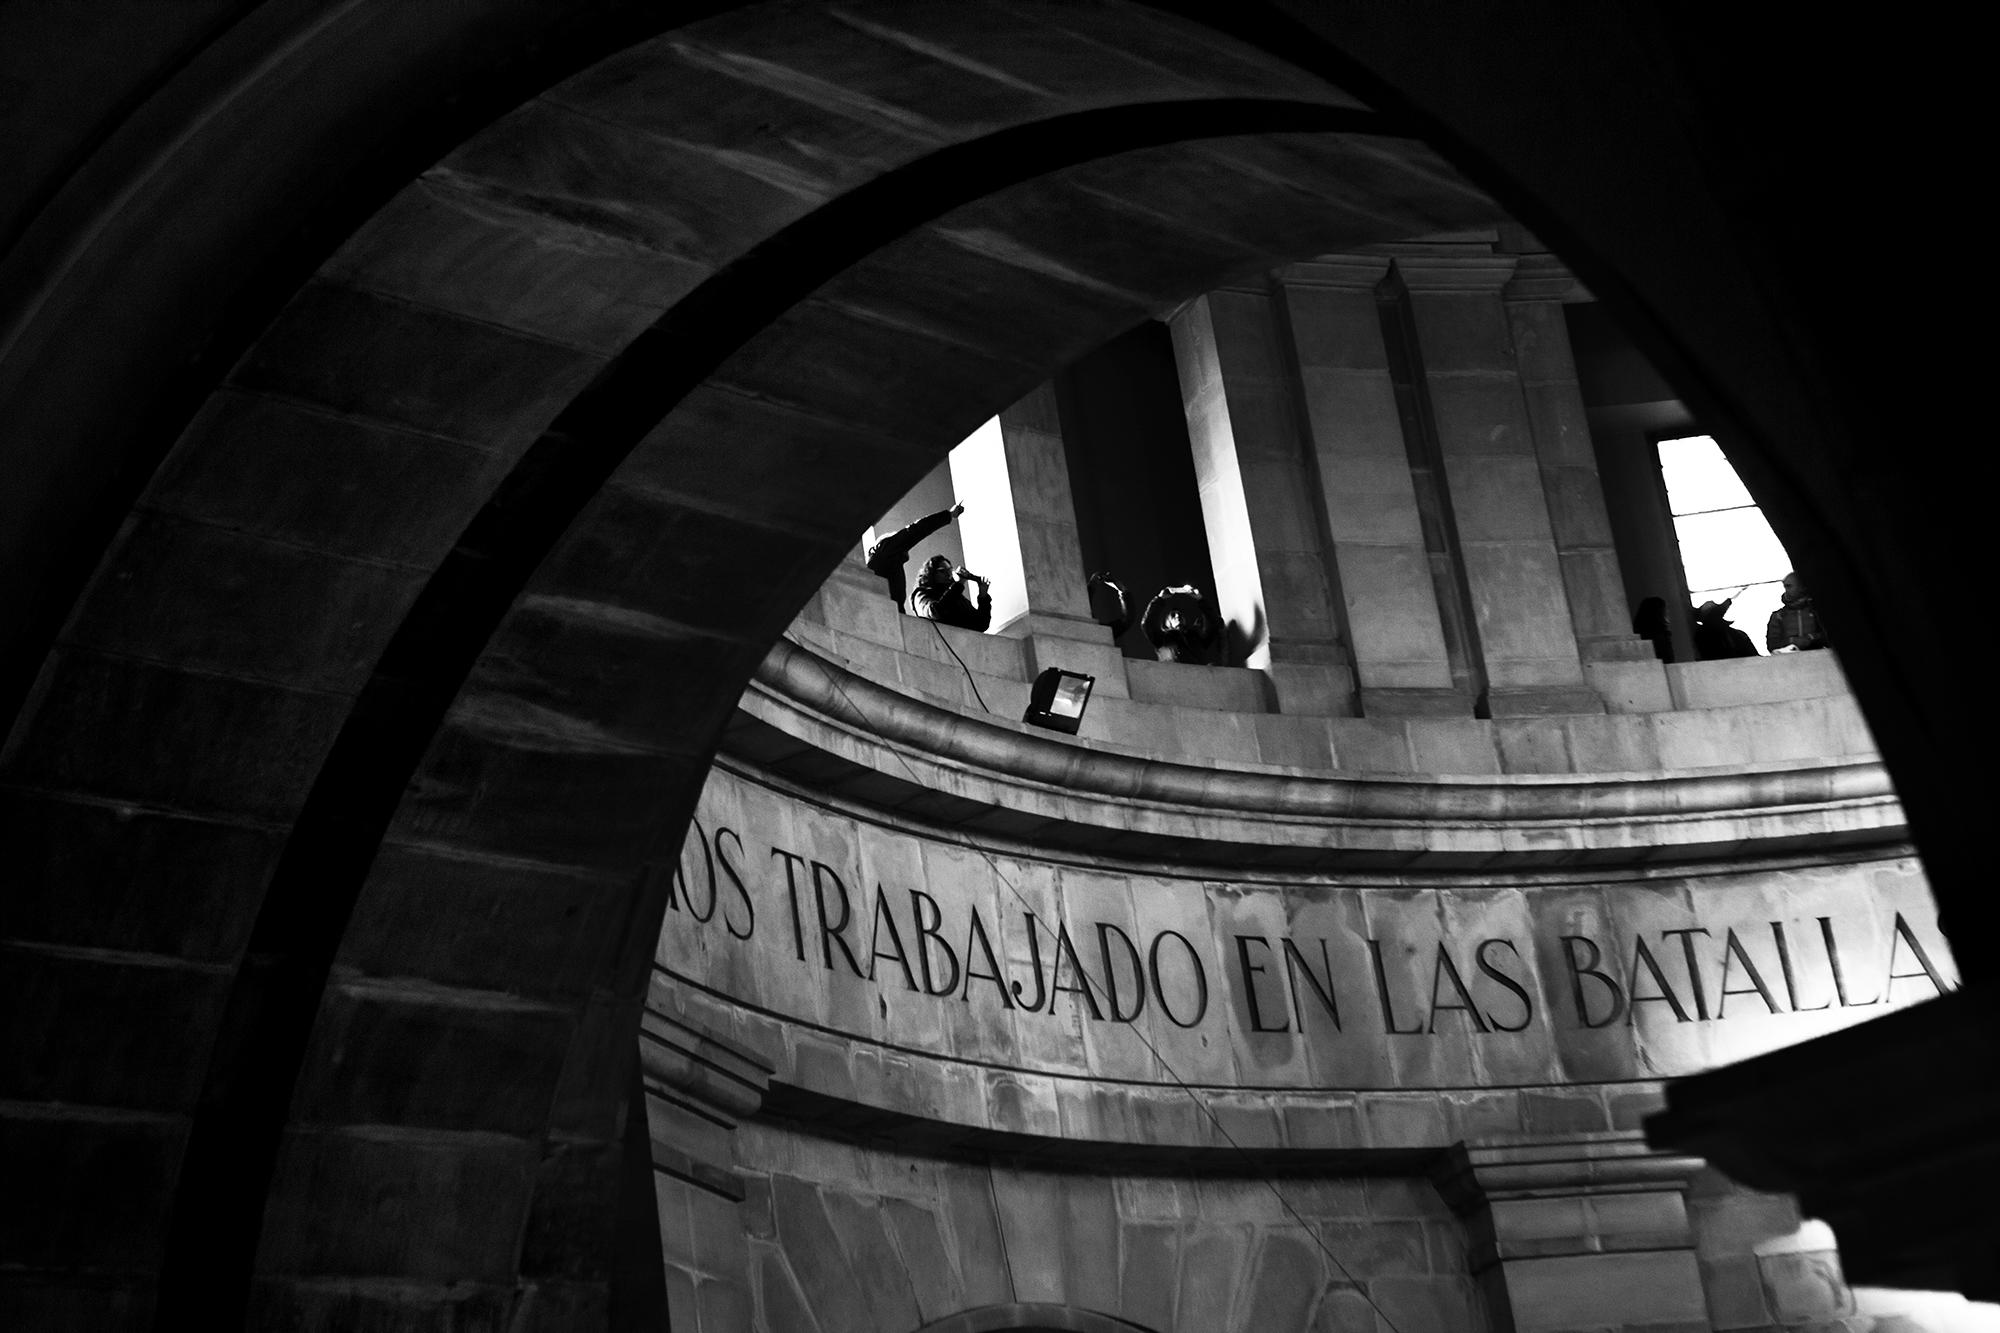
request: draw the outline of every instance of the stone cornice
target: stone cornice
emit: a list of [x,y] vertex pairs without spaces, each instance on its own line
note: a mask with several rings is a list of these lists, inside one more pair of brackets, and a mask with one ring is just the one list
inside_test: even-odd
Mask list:
[[1328,255],[1283,267],[1276,272],[1277,280],[1286,288],[1300,288],[1374,292],[1387,275],[1391,261],[1388,256],[1354,255]]
[[1503,290],[1504,299],[1511,301],[1553,301],[1567,303],[1588,301],[1594,299],[1564,264],[1553,254],[1529,254],[1520,256],[1518,266]]
[[1090,848],[1109,839],[1133,853],[1185,854],[1208,843],[1237,859],[1250,847],[1287,865],[1524,867],[1579,862],[1603,865],[1894,842],[1906,836],[1901,811],[1879,761],[1841,762],[1760,770],[1595,777],[1405,778],[1203,766],[1138,756],[1045,735],[1021,725],[959,713],[869,682],[793,643],[780,640],[761,665],[725,751],[791,778],[923,820],[977,826],[1051,845]]
[[1512,255],[1398,255],[1394,256],[1395,268],[1405,289],[1414,294],[1462,294],[1499,292],[1513,279],[1520,258]]

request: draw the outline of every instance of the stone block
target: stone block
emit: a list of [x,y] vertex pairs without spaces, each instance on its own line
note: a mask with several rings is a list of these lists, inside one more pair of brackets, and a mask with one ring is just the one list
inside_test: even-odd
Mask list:
[[1502,771],[1511,774],[1555,774],[1573,772],[1574,765],[1568,750],[1563,723],[1551,719],[1535,718],[1497,718],[1493,726]]
[[935,1321],[963,1307],[966,1298],[950,1255],[940,1215],[930,1208],[907,1199],[885,1199],[881,1207],[901,1257],[922,1321]]
[[420,1140],[390,1139],[360,1131],[294,1130],[283,1147],[265,1213],[260,1254],[264,1270],[300,1274],[511,1282],[539,1155],[533,1143],[485,1134],[436,1135]]
[[1765,1297],[1761,1277],[1755,1259],[1746,1256],[1700,1260],[1699,1267],[1710,1320],[1718,1333],[1734,1330],[1764,1330],[1772,1325],[1772,1315]]
[[1495,740],[1494,724],[1488,720],[1412,718],[1403,724],[1408,736],[1415,771],[1422,773],[1460,775],[1501,773],[1502,768]]
[[1167,1328],[1173,1325],[1173,1308],[1182,1228],[1178,1224],[1126,1220],[1119,1229],[1120,1264],[1118,1301],[1114,1307],[1124,1317],[1146,1328]]
[[[1668,671],[1677,708],[1718,708],[1746,704],[1849,696],[1848,689],[1837,660],[1831,652],[1823,650],[1746,658],[1672,663]],[[1743,627],[1756,639],[1758,627]]]
[[1410,487],[1402,421],[1396,402],[1393,381],[1386,370],[1338,370],[1307,368],[1301,376],[1301,388],[1314,451],[1320,468],[1322,492],[1329,500],[1353,487],[1365,492],[1376,489],[1347,470],[1356,465],[1402,464],[1401,479],[1375,493],[1409,493]]
[[1257,740],[1259,761],[1265,764],[1325,772],[1333,768],[1333,758],[1330,740],[1324,721],[1319,718],[1302,718],[1279,715],[1260,715],[1253,719]]
[[1266,678],[1262,672],[1241,667],[1222,667],[1127,659],[1131,696],[1137,702],[1222,711],[1261,713],[1267,711]]
[[1232,712],[1177,707],[1170,711],[1178,739],[1178,752],[1197,762],[1251,764],[1260,762],[1260,749],[1255,717]]
[[[1506,374],[1510,380],[1517,379],[1512,326],[1505,306],[1496,294],[1483,291],[1425,291],[1432,278],[1425,260],[1398,259],[1397,270],[1410,290],[1409,302],[1426,366],[1441,371],[1484,371]],[[1512,264],[1511,258],[1486,257],[1486,263],[1496,268]]]
[[1086,1309],[1109,1310],[1117,1308],[1120,1285],[1120,1226],[1112,1181],[1102,1177],[1078,1173],[1061,1177],[1061,1209],[1057,1216],[1063,1241],[1064,1288],[1069,1303]]
[[860,1196],[826,1188],[821,1195],[828,1219],[837,1235],[851,1275],[864,1296],[871,1329],[914,1328],[922,1321],[915,1293],[905,1262],[888,1228],[882,1200],[872,1196]]
[[1332,719],[1329,725],[1336,767],[1342,771],[1406,774],[1419,770],[1412,756],[1410,738],[1403,722],[1373,717]]
[[1094,676],[1091,707],[1101,698],[1131,698],[1126,671],[1126,660],[1116,645],[1110,642],[1107,633],[1103,641],[1093,641],[1036,633],[1022,639],[1023,668],[1027,679],[1031,680],[1048,667],[1057,667]]
[[441,174],[424,177],[404,189],[329,260],[322,275],[558,342],[607,354],[617,351],[708,275],[704,265],[640,246],[573,244],[573,224],[530,212],[502,213],[454,178]]
[[[804,1333],[820,1333],[821,1326],[801,1291],[783,1250],[776,1246],[761,1243],[751,1246],[754,1288],[758,1307],[768,1328],[799,1329]],[[675,1307],[670,1291],[669,1309],[686,1307]]]
[[1586,409],[1577,383],[1573,379],[1523,384],[1523,394],[1536,439],[1538,456],[1546,463],[1580,466],[1595,474],[1595,458]]
[[0,944],[0,1012],[8,1016],[4,1037],[0,1037],[0,1098],[187,1112],[201,1091],[212,1038],[228,998],[232,974],[221,966],[193,966],[158,958],[76,953]]
[[[290,820],[348,712],[348,701],[320,693],[229,679],[76,650],[58,650],[44,669],[39,707],[18,726],[6,757],[6,778],[16,787],[72,788],[100,797],[131,800],[191,813],[251,814],[278,824]],[[131,718],[149,718],[146,728],[133,729]],[[261,738],[254,748],[243,749],[243,737]]]
[[123,1119],[97,1115],[78,1108],[42,1107],[0,1102],[0,1147],[8,1164],[8,1208],[0,1217],[0,1242],[11,1263],[30,1270],[146,1270],[159,1264],[187,1133],[184,1120],[162,1117]]
[[1354,672],[1344,666],[1304,662],[1273,661],[1264,669],[1268,695],[1278,713],[1319,718],[1355,716]]
[[992,1195],[1005,1241],[1006,1269],[1011,1275],[1016,1300],[1066,1303],[1065,1239],[1060,1221],[1062,1214],[1061,1182],[1058,1177],[1032,1172],[998,1169],[992,1173]]
[[1651,714],[1649,719],[1663,770],[1736,766],[1751,762],[1753,753],[1751,734],[1757,720],[1740,709],[1709,709],[1697,711],[1679,711]]
[[[613,1259],[621,1172],[629,1168],[620,1143],[570,1142],[549,1142],[539,1164],[521,1244],[520,1273],[525,1277],[596,1281],[608,1280]],[[698,1223],[690,1228],[691,1239],[715,1242]],[[742,1243],[733,1216],[729,1233]]]
[[1310,1327],[1311,1333],[1377,1333],[1383,1327],[1375,1307],[1361,1289],[1336,1280],[1323,1292]]
[[1604,1105],[1594,1090],[1549,1088],[1545,1089],[1525,1089],[1520,1093],[1524,1128],[1529,1135],[1547,1136],[1601,1132],[1611,1128]]
[[397,1124],[531,1137],[543,1126],[577,1019],[571,1010],[489,996],[463,997],[420,983],[336,983],[327,990],[299,1079],[296,1103],[301,1117],[322,1124]]
[[1287,282],[1284,287],[1284,300],[1300,367],[1309,370],[1344,368],[1386,373],[1386,358],[1377,303],[1371,289],[1332,290]]
[[[1457,480],[1456,466],[1461,460],[1482,456],[1533,459],[1533,439],[1516,378],[1509,374],[1431,372],[1425,377],[1432,396],[1433,418],[1453,498],[1463,489]],[[1540,504],[1538,486],[1535,504]]]
[[1576,773],[1589,774],[1636,773],[1656,771],[1663,766],[1658,752],[1655,733],[1643,716],[1609,714],[1601,716],[1572,716],[1561,720]]
[[1760,1255],[1756,1260],[1766,1298],[1779,1322],[1790,1323],[1839,1318],[1854,1313],[1854,1298],[1842,1279],[1837,1252],[1829,1251]]
[[1607,1326],[1633,1331],[1659,1327],[1676,1330],[1701,1326],[1708,1315],[1695,1256],[1691,1251],[1676,1250],[1636,1253],[1598,1254],[1510,1260],[1504,1264],[1504,1281],[1516,1326],[1554,1333],[1593,1333]]
[[[255,393],[228,391],[213,395],[171,453],[147,493],[150,505],[247,535],[280,540],[342,556],[374,558],[426,569],[435,565],[450,548],[503,471],[483,447]],[[272,477],[287,477],[292,485],[272,486]]]
[[1232,1327],[1231,1315],[1238,1287],[1246,1275],[1246,1256],[1253,1231],[1247,1226],[1220,1226],[1201,1229],[1182,1242],[1175,1327],[1189,1329],[1223,1329]]
[[601,981],[621,924],[634,909],[635,887],[628,877],[612,879],[565,867],[449,854],[437,849],[388,844],[379,853],[359,897],[340,955],[341,966],[371,976],[419,976],[442,985],[531,993],[543,997],[580,998]]
[[1464,542],[1521,541],[1554,542],[1554,534],[1542,485],[1542,469],[1532,457],[1481,455],[1454,460],[1450,466],[1453,514],[1459,539]]
[[1675,706],[1667,675],[1667,664],[1651,660],[1634,662],[1616,661],[1587,661],[1582,664],[1585,680],[1599,694],[1606,712],[1615,715],[1652,713],[1666,711]]
[[1236,1328],[1274,1330],[1304,1328],[1321,1289],[1323,1264],[1317,1248],[1305,1238],[1284,1232],[1266,1232],[1260,1239],[1252,1264],[1246,1305]]
[[1436,1330],[1479,1328],[1480,1311],[1472,1283],[1465,1277],[1441,1276],[1383,1276],[1369,1279],[1366,1284],[1370,1296],[1396,1328]]
[[317,404],[339,413],[417,429],[474,444],[510,458],[526,447],[603,365],[602,357],[463,317],[318,280],[303,288],[230,376],[237,387]]
[[1305,1102],[1285,1102],[1280,1106],[1285,1144],[1293,1149],[1351,1149],[1363,1146],[1363,1137],[1358,1106],[1354,1098],[1335,1100],[1321,1095]]
[[0,894],[0,938],[184,957],[190,961],[223,962],[233,959],[247,940],[280,839],[273,831],[25,792],[0,792],[0,841],[25,865],[35,866],[57,892]]
[[868,1296],[862,1280],[849,1260],[820,1192],[805,1182],[781,1175],[772,1177],[773,1201],[784,1256],[800,1287],[811,1294],[811,1306],[824,1333],[877,1333],[880,1327],[871,1317]]
[[1684,1195],[1672,1189],[1623,1194],[1602,1194],[1590,1196],[1587,1201],[1590,1231],[1602,1250],[1686,1249],[1693,1243]]
[[1442,1148],[1454,1141],[1443,1106],[1432,1093],[1364,1093],[1360,1099],[1361,1112],[1370,1145],[1376,1148]]
[[1281,450],[1265,456],[1246,457],[1241,460],[1242,479],[1258,548],[1261,553],[1287,552],[1317,555],[1320,549],[1320,522],[1313,500],[1316,487],[1310,487],[1303,463],[1295,445],[1289,450]]
[[1353,457],[1321,455],[1321,471],[1329,531],[1336,544],[1348,544],[1422,547],[1424,542],[1420,515],[1406,457],[1397,436],[1392,442],[1397,446],[1393,455]]

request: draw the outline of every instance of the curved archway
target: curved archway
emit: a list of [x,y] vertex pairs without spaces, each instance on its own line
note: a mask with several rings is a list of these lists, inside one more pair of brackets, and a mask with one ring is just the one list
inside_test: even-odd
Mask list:
[[1005,1333],[1012,1330],[1021,1333],[1147,1333],[1143,1326],[1112,1316],[1066,1306],[1037,1303],[1012,1303],[962,1311],[924,1325],[914,1333]]
[[[993,243],[1042,207],[1154,226],[1143,183],[1077,174],[968,226],[895,239],[894,272],[946,252],[962,287],[1005,274],[1023,317],[994,346],[925,328],[935,309],[879,304],[884,273],[856,266],[855,289],[786,303],[706,347],[708,327],[674,329],[655,347],[718,359],[711,384],[644,437],[627,484],[577,490],[585,521],[556,545],[567,452],[649,431],[608,389],[611,360],[766,240],[874,179],[1019,126],[1174,99],[1209,79],[1175,142],[1254,128],[1224,114],[1228,100],[1355,110],[1291,61],[1216,38],[1233,19],[1106,6],[1144,55],[1072,73],[1064,112],[1000,78],[973,112],[924,116],[865,83],[933,56],[850,26],[884,62],[775,89],[798,125],[840,129],[850,175],[816,183],[797,163],[638,124],[594,139],[577,107],[539,102],[496,141],[428,176],[294,297],[305,276],[394,185],[533,90],[651,33],[641,6],[573,6],[560,18],[497,5],[444,17],[356,2],[325,15],[277,4],[218,36],[50,192],[7,262],[13,312],[2,380],[33,463],[6,523],[29,598],[9,605],[22,710],[4,753],[11,830],[60,872],[8,918],[21,960],[10,982],[58,1018],[26,1038],[15,1083],[26,1215],[99,1190],[134,1221],[99,1242],[85,1220],[21,1242],[25,1271],[71,1274],[143,1312],[178,1194],[180,1235],[227,1237],[173,1280],[239,1296],[261,1233],[272,1300],[300,1299],[325,1274],[407,1277],[504,1304],[518,1287],[582,1291],[601,1278],[590,1235],[566,1238],[566,1221],[606,1189],[635,1002],[628,978],[647,941],[648,860],[674,837],[717,720],[771,628],[873,497],[919,469],[964,414],[984,412],[1078,341],[1225,273],[1338,240],[1298,208],[1384,163],[1364,150],[1309,191],[1286,191],[1310,146],[1266,141],[1235,174],[1286,199],[1252,235],[1231,218],[1148,233],[1176,274],[1098,275],[1054,250]],[[1830,377],[1780,368],[1764,397],[1723,366],[1743,343],[1696,344],[1742,311],[1669,290],[1721,246],[1712,231],[1637,263],[1615,207],[1583,207],[1520,130],[1497,150],[1531,220],[1561,212],[1631,311],[1648,313],[1720,411],[1804,457],[1834,406],[1787,414]],[[1827,599],[1872,607],[1854,657],[1895,759],[1926,744],[1928,712],[1880,644],[1942,632],[1898,608],[1828,539]],[[1478,150],[1480,98],[1399,63],[1429,43],[1368,34],[1365,17],[1300,20],[1298,58],[1324,64],[1337,43],[1424,95]],[[716,8],[734,33],[674,50],[692,87],[751,86],[803,46],[761,7]],[[881,393],[917,416],[878,430],[776,390],[864,345],[904,372]],[[503,234],[533,218],[560,280],[555,298],[523,277]],[[1972,798],[1899,768],[1920,832]],[[609,590],[588,573],[606,567],[715,592],[664,599]],[[1830,532],[1847,503],[1794,479],[1796,524]],[[1057,154],[979,167],[983,186],[1071,169]],[[669,153],[692,192],[684,217],[644,192]],[[717,612],[736,570],[771,596],[739,619]],[[66,1054],[71,1023],[119,1034],[107,1059]],[[292,1126],[276,1168],[246,1163],[237,1127],[270,1144]],[[339,1198],[311,1245],[295,1229],[313,1198]],[[827,477],[860,483],[812,529]],[[700,187],[734,171],[743,218]],[[721,124],[742,104],[709,97],[687,124]],[[445,293],[465,279],[500,303],[453,306]],[[637,189],[609,202],[576,185],[603,177]],[[597,89],[612,102],[633,89],[626,66]],[[213,1147],[181,1158],[189,1121]],[[955,105],[930,70],[929,108]]]

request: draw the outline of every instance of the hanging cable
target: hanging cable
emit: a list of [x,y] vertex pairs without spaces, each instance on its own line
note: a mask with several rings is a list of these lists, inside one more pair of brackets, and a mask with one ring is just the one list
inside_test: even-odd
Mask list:
[[975,679],[969,668],[958,655],[936,621],[926,617],[941,643],[958,663],[965,675],[975,698],[983,710],[991,715],[991,709],[986,706],[981,696]]

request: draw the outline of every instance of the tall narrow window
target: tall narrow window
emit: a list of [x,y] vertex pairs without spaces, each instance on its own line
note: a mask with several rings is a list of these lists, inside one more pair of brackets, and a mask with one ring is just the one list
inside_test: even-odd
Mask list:
[[1727,618],[1762,650],[1766,621],[1780,605],[1783,576],[1792,568],[1788,555],[1715,441],[1706,435],[1659,441],[1658,454],[1692,604],[1733,599]]

